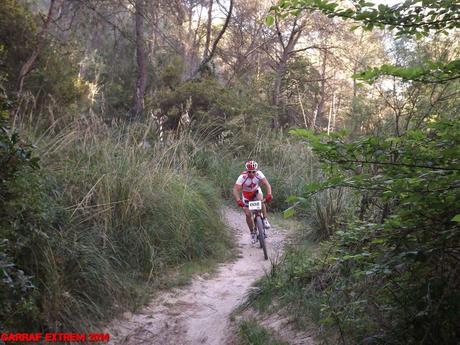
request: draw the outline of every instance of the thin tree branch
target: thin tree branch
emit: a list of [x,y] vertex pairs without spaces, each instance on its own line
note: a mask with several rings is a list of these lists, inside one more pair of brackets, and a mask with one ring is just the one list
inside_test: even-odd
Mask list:
[[206,58],[201,62],[199,67],[195,73],[192,75],[195,76],[212,60],[212,59],[216,51],[218,43],[223,36],[229,24],[232,14],[233,7],[234,3],[234,0],[230,0],[230,5],[226,20],[221,30],[213,43],[211,50]]

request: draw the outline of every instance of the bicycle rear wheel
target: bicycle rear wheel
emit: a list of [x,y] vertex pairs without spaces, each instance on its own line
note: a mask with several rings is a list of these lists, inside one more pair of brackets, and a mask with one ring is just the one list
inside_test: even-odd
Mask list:
[[260,216],[256,217],[256,226],[258,234],[258,238],[260,243],[260,246],[263,250],[265,260],[268,260],[268,256],[267,251],[265,239],[265,232],[262,220]]

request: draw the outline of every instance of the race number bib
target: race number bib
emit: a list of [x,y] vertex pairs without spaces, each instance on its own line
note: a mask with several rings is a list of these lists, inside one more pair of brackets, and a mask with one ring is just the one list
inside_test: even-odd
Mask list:
[[249,210],[261,210],[262,208],[262,202],[260,201],[249,201],[248,206]]

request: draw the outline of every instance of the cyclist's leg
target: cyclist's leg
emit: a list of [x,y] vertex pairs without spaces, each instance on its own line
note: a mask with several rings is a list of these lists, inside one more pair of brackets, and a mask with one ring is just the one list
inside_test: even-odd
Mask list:
[[[248,207],[247,206],[242,208],[246,216],[246,220],[248,227],[251,233],[255,228],[255,225],[252,217],[252,213],[250,212]],[[243,195],[242,198],[243,202],[247,205],[248,199],[246,199]]]
[[[270,223],[268,222],[267,213],[267,209],[265,203],[263,203],[262,207],[262,211],[264,226],[267,229],[271,227]],[[256,199],[259,200],[263,200],[263,193],[261,189],[260,190],[260,186],[256,195]]]
[[254,222],[252,218],[252,214],[251,213],[247,207],[244,207],[243,209],[245,213],[246,217],[246,221],[249,229],[251,231],[251,233],[255,226],[254,227]]
[[257,238],[255,226],[252,213],[250,211],[247,206],[243,208],[246,216],[246,221],[251,234],[250,239],[250,243],[253,244],[257,242]]
[[[260,187],[259,188],[256,195],[256,200],[263,200],[263,193]],[[267,218],[267,209],[265,203],[263,203],[262,208],[262,213],[264,218]]]
[[267,218],[268,213],[267,210],[266,206],[267,205],[263,204],[262,209],[263,217],[266,218]]

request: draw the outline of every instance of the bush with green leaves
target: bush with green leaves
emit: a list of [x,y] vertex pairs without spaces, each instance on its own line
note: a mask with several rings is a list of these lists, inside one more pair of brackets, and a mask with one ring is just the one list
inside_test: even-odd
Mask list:
[[300,203],[316,192],[330,188],[345,187],[361,191],[372,191],[373,204],[378,205],[379,213],[369,213],[360,221],[357,213],[355,218],[336,232],[324,246],[321,256],[293,270],[280,281],[279,286],[296,286],[304,293],[291,295],[297,302],[306,293],[314,303],[309,302],[311,310],[320,310],[320,322],[337,329],[343,343],[392,344],[457,344],[460,338],[458,313],[460,297],[459,261],[460,243],[460,184],[460,120],[431,118],[422,129],[410,129],[402,137],[368,137],[349,142],[340,134],[328,135],[324,134],[316,135],[302,129],[293,132],[307,141],[321,161],[328,178],[323,182],[308,186],[307,192],[299,198]]
[[[8,124],[9,110],[12,104],[3,85],[7,78],[7,74],[1,71],[0,76],[0,212],[0,307],[2,313],[0,331],[6,331],[4,327],[8,326],[8,319],[5,319],[5,315],[15,315],[14,320],[19,319],[24,325],[32,318],[36,311],[32,310],[34,297],[34,287],[30,273],[26,271],[27,261],[31,259],[30,254],[23,249],[31,245],[38,244],[43,238],[38,226],[43,220],[42,212],[47,205],[43,194],[36,195],[33,191],[40,190],[37,177],[38,158],[32,155],[32,147],[21,139],[18,133],[10,128]],[[5,59],[5,53],[4,46],[0,44],[0,64]]]
[[51,220],[47,218],[47,196],[42,192],[38,172],[38,158],[32,155],[32,148],[20,139],[19,134],[10,130],[3,119],[0,128],[0,181],[0,270],[1,274],[0,287],[0,305],[2,325],[8,326],[12,314],[14,320],[21,320],[21,325],[26,326],[36,315],[37,311],[34,305],[35,287],[31,273],[28,269],[30,264],[35,264],[35,259],[28,249],[43,243],[45,236],[41,230],[41,224]]
[[225,88],[214,76],[207,76],[202,78],[192,80],[176,85],[173,89],[169,88],[160,89],[157,96],[159,105],[163,114],[167,116],[166,128],[175,129],[179,126],[180,117],[188,110],[192,125],[196,129],[204,129],[215,137],[225,129],[225,122],[240,112],[234,101],[235,95],[233,95],[231,89]]

